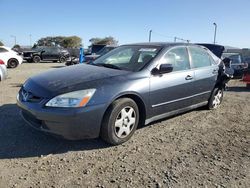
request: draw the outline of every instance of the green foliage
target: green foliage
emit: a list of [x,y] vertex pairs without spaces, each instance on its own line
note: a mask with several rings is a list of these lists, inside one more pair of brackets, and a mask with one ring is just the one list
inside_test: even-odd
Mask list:
[[0,46],[4,46],[5,45],[1,42],[3,41],[0,41]]
[[97,38],[92,38],[88,41],[91,42],[93,44],[98,44],[113,45],[117,45],[118,43],[118,41],[113,38],[115,37],[108,36],[110,37],[100,38],[95,37]]
[[63,46],[64,47],[70,47],[68,48],[79,47],[81,45],[82,41],[82,39],[76,36],[70,36],[72,37],[67,37],[62,40]]
[[80,37],[76,36],[71,36],[67,37],[63,36],[57,36],[55,37],[48,37],[42,38],[37,41],[37,46],[61,46],[65,48],[69,48],[78,47],[81,45],[82,41],[82,39]]

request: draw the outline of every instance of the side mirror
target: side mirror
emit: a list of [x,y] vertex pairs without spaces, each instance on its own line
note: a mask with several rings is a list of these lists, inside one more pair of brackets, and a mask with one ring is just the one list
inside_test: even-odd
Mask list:
[[173,67],[172,64],[161,64],[159,69],[155,68],[150,72],[154,75],[161,74],[169,73],[173,71]]
[[162,73],[160,74],[169,73],[173,71],[173,67],[172,64],[161,64],[160,67],[159,72]]

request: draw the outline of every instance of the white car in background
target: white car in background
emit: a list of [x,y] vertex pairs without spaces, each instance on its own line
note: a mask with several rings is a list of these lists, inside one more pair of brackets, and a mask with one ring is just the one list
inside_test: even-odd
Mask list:
[[0,81],[1,81],[7,78],[7,69],[4,61],[0,59]]
[[18,55],[18,53],[14,51],[10,48],[4,46],[0,46],[0,59],[2,59],[5,63],[8,68],[15,68],[23,62],[23,60],[22,56]]

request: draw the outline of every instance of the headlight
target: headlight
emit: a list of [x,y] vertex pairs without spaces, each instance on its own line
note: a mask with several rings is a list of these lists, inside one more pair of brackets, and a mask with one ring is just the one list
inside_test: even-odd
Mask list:
[[57,96],[52,99],[48,102],[46,104],[47,107],[82,107],[86,105],[89,101],[95,92],[95,89],[88,89],[86,90],[81,90],[68,93]]

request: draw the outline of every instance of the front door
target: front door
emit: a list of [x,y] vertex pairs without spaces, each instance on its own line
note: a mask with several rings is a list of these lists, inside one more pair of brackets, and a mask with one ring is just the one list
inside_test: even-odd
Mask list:
[[184,108],[192,105],[193,103],[192,98],[195,93],[198,93],[194,87],[194,83],[195,77],[194,70],[191,70],[188,52],[185,46],[181,47],[175,47],[171,49],[166,51],[166,52],[159,61],[157,67],[163,64],[172,64],[173,68],[173,72],[157,75],[151,75],[150,82],[150,93],[151,115],[153,116],[166,113]]

